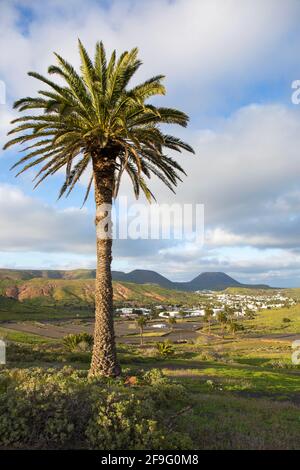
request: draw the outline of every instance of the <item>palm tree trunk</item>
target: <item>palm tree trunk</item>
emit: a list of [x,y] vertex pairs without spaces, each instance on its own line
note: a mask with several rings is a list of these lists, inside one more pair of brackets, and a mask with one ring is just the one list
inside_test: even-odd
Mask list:
[[143,346],[143,329],[144,328],[140,327],[140,345]]
[[102,160],[100,169],[99,164],[94,162],[95,195],[96,211],[97,253],[97,268],[95,292],[95,313],[94,344],[91,364],[89,376],[116,376],[120,374],[121,370],[117,360],[115,337],[113,319],[113,294],[111,270],[112,252],[111,215],[112,194],[114,174],[114,166],[108,161],[106,165]]

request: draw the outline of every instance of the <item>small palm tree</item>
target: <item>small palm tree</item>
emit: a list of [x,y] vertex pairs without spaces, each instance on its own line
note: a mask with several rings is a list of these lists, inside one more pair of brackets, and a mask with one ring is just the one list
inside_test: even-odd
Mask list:
[[228,322],[228,318],[225,312],[226,311],[222,311],[221,313],[220,311],[217,317],[218,321],[219,322],[221,326],[222,336],[224,338],[225,331],[225,327]]
[[171,327],[172,332],[174,329],[174,327],[177,322],[175,317],[170,316],[168,319],[168,322]]
[[226,306],[224,310],[225,314],[227,318],[228,322],[233,322],[235,317],[235,313],[234,308],[227,306]]
[[209,329],[209,334],[211,331],[211,320],[213,316],[214,312],[213,313],[213,309],[209,308],[206,308],[205,311],[204,317],[204,321],[208,323]]
[[63,338],[63,343],[66,349],[72,352],[81,351],[91,351],[93,344],[93,336],[85,332],[81,333],[75,334],[69,334]]
[[233,322],[230,322],[228,326],[231,333],[235,336],[235,334],[239,331],[243,330],[243,326],[236,322],[232,321]]
[[144,329],[148,322],[147,318],[144,316],[142,315],[138,317],[136,321],[138,328],[139,326],[140,332],[140,341],[141,347],[143,344],[143,337]]
[[245,318],[246,318],[250,320],[254,319],[255,317],[255,312],[252,310],[247,308],[245,311]]
[[79,40],[79,49],[81,60],[81,69],[79,74],[71,64],[56,53],[57,64],[49,67],[48,72],[59,77],[59,83],[34,72],[28,73],[48,87],[44,90],[40,90],[37,97],[27,97],[17,101],[14,107],[20,111],[29,111],[26,115],[12,121],[16,126],[8,134],[20,134],[5,144],[5,149],[17,144],[25,144],[24,155],[12,168],[22,165],[18,175],[38,165],[35,187],[47,178],[64,168],[66,177],[58,197],[69,195],[85,171],[89,173],[89,181],[84,201],[86,201],[93,184],[96,204],[97,266],[95,297],[95,320],[94,343],[90,375],[117,376],[121,371],[117,360],[113,319],[113,294],[111,272],[112,249],[111,224],[111,205],[118,192],[122,176],[126,171],[131,180],[136,198],[142,191],[149,201],[154,197],[145,180],[154,174],[173,191],[184,171],[175,160],[165,153],[169,150],[194,152],[191,147],[178,138],[161,132],[160,124],[176,124],[186,127],[189,116],[175,109],[154,106],[148,103],[148,99],[155,95],[165,95],[162,75],[155,76],[129,89],[129,82],[141,65],[136,48],[117,57],[115,50],[108,61],[102,42],[97,43],[93,61]]
[[167,340],[165,341],[156,343],[156,348],[160,356],[165,359],[166,358],[170,357],[175,354],[175,350],[173,346],[169,340]]

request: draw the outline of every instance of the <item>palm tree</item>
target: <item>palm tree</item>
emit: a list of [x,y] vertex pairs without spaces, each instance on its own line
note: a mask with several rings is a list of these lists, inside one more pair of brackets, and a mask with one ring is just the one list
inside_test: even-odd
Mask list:
[[230,326],[230,330],[235,336],[236,332],[241,332],[245,330],[244,324],[243,326],[241,323],[236,322],[232,322],[229,326]]
[[234,309],[234,308],[227,306],[226,306],[224,310],[226,317],[227,315],[227,319],[229,322],[233,322],[235,314]]
[[233,333],[234,337],[236,333],[240,329],[238,323],[232,321],[232,322],[229,323],[229,330]]
[[224,311],[218,312],[217,319],[221,326],[222,336],[223,340],[224,339],[225,331],[225,327],[228,322],[228,318],[226,312]]
[[140,331],[140,344],[142,347],[143,343],[143,338],[144,328],[147,324],[148,320],[142,315],[141,315],[137,318],[136,322],[138,327],[139,327]]
[[146,101],[153,96],[166,94],[162,75],[157,75],[142,83],[131,88],[127,87],[131,79],[141,65],[136,48],[117,57],[115,50],[108,61],[102,42],[96,44],[95,57],[91,59],[79,40],[81,63],[80,74],[70,64],[56,53],[57,65],[49,66],[48,73],[58,75],[59,83],[34,72],[28,74],[48,86],[46,90],[39,90],[37,97],[27,97],[17,101],[13,107],[21,111],[29,111],[26,115],[12,121],[17,126],[8,133],[19,135],[6,143],[4,149],[16,144],[25,144],[23,156],[12,168],[22,165],[18,175],[38,165],[35,187],[47,178],[64,168],[66,178],[58,196],[69,195],[84,172],[90,172],[90,177],[84,200],[84,204],[94,183],[95,190],[97,246],[97,273],[96,277],[94,346],[90,371],[90,375],[117,376],[120,372],[120,367],[117,360],[113,322],[113,294],[111,274],[112,247],[111,226],[111,203],[117,195],[123,173],[127,172],[131,180],[136,198],[142,191],[149,201],[154,197],[144,180],[153,174],[160,179],[173,191],[184,171],[174,159],[166,155],[166,150],[194,152],[191,147],[178,138],[161,132],[160,124],[176,124],[186,127],[189,116],[175,109],[153,106]]
[[175,330],[174,329],[174,327],[177,322],[175,317],[170,316],[168,319],[168,322],[171,327],[171,331]]
[[208,308],[205,309],[204,320],[204,321],[208,323],[209,329],[209,334],[211,331],[211,320],[213,316],[213,313],[214,315],[213,309],[208,307]]

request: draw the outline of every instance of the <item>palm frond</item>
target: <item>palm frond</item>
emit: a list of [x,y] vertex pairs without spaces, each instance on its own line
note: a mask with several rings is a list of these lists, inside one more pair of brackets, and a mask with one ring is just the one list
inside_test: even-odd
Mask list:
[[[12,165],[12,169],[19,167],[18,175],[36,166],[35,187],[49,177],[64,168],[66,176],[58,197],[70,194],[84,172],[96,167],[100,173],[109,159],[109,167],[113,173],[112,196],[116,198],[124,171],[129,175],[136,198],[143,192],[149,201],[154,198],[146,182],[152,175],[160,179],[172,192],[185,173],[177,161],[167,154],[167,151],[186,152],[194,153],[192,147],[177,137],[162,133],[161,125],[174,124],[186,127],[189,119],[186,114],[176,109],[156,106],[146,101],[153,96],[166,94],[166,90],[163,84],[164,75],[158,75],[130,88],[130,81],[141,65],[137,48],[124,52],[118,58],[114,50],[108,60],[103,43],[97,42],[93,61],[79,39],[79,51],[81,63],[79,72],[59,54],[55,54],[57,63],[48,67],[48,74],[59,77],[59,83],[36,72],[29,72],[30,76],[48,87],[39,91],[36,97],[27,96],[15,102],[14,108],[25,113],[11,122],[13,126],[8,135],[16,135],[4,145],[4,150],[16,145],[21,145],[22,157]],[[88,198],[95,176],[92,169],[84,200],[84,204]]]

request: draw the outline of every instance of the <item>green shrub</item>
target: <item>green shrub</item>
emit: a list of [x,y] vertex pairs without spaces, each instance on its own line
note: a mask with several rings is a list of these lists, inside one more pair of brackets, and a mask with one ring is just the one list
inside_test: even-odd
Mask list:
[[86,433],[90,448],[109,450],[126,449],[130,450],[145,449],[182,449],[193,445],[187,436],[174,432],[168,432],[167,428],[161,425],[158,418],[160,413],[156,406],[154,401],[148,396],[146,400],[137,399],[134,393],[127,397],[115,393],[111,393],[98,403],[93,410],[93,417],[90,421]]
[[179,432],[179,421],[176,417],[177,406],[184,407],[187,401],[187,393],[183,387],[170,382],[156,371],[148,372],[142,376],[136,387],[126,387],[123,383],[124,379],[112,381],[106,379],[98,380],[87,380],[86,372],[73,370],[70,366],[59,371],[52,369],[44,370],[40,368],[4,370],[0,376],[0,447],[10,448],[37,449],[79,448],[112,450],[123,449],[192,449],[192,442],[188,436]]
[[239,331],[243,331],[244,330],[244,326],[239,323],[235,322],[231,322],[229,323],[228,323],[227,327],[230,332],[234,334]]
[[64,337],[63,339],[63,343],[65,347],[68,351],[75,352],[82,352],[89,351],[92,349],[93,343],[93,336],[85,332],[77,334],[70,334]]
[[205,351],[201,353],[200,352],[199,359],[202,361],[217,361],[221,359],[221,355],[218,352],[214,351]]
[[24,446],[50,447],[59,447],[68,442],[77,440],[77,433],[82,427],[90,412],[89,397],[87,391],[82,385],[79,376],[68,368],[63,369],[60,373],[55,373],[50,370],[46,373],[40,368],[29,370],[12,370],[7,374],[10,379],[5,392],[0,395],[0,444],[7,446],[13,444]]
[[151,369],[144,374],[143,377],[145,383],[150,385],[165,384],[167,381],[167,379],[161,370],[162,369]]
[[299,369],[300,367],[298,364],[293,364],[292,362],[284,360],[274,360],[267,363],[265,364],[268,365],[275,369]]

